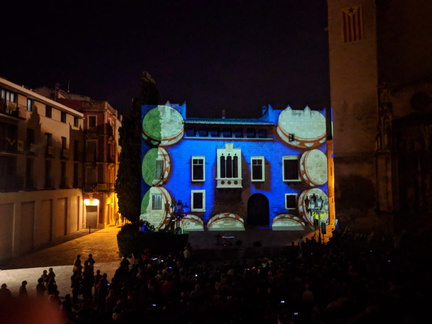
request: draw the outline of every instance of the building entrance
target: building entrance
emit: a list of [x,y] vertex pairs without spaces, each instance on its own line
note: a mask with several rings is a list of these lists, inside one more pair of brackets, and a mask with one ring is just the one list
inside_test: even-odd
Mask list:
[[267,197],[262,194],[254,194],[248,199],[247,213],[247,217],[246,224],[250,226],[269,226],[269,203]]

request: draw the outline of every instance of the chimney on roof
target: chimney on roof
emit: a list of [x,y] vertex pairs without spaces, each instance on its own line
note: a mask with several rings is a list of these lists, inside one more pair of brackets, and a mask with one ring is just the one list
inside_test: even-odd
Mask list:
[[222,109],[222,119],[225,119],[226,115],[225,117],[226,112],[225,109]]

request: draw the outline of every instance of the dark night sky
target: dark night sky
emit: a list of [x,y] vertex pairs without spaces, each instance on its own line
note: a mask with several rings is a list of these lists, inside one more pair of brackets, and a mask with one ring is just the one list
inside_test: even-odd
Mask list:
[[156,81],[160,94],[160,102],[187,103],[189,117],[219,117],[225,108],[227,117],[258,117],[262,106],[269,104],[278,109],[289,105],[295,108],[302,108],[306,105],[319,109],[329,106],[328,49],[326,0],[215,0],[185,0],[133,1],[65,0],[33,1],[7,0],[2,6],[0,24],[0,75],[13,82],[31,87],[60,85],[62,89],[81,94],[99,100],[108,100],[113,107],[124,113],[129,109],[131,99],[137,95],[142,71],[148,71]]

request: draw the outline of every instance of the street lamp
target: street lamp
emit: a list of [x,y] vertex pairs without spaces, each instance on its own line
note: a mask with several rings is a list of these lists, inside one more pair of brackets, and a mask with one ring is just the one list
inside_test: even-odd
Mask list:
[[181,234],[182,231],[181,226],[181,219],[186,215],[189,210],[189,206],[188,206],[187,202],[182,203],[182,200],[178,200],[175,205],[170,206],[172,207],[174,212],[173,213],[175,225],[174,231],[178,234]]
[[[321,196],[317,196],[315,193],[309,196],[306,196],[305,202],[306,210],[310,213],[314,220],[314,224],[315,228],[318,227],[319,235],[319,243],[321,243],[321,212],[322,210],[326,211],[328,208],[328,202],[324,200]],[[318,218],[315,217],[318,216]]]

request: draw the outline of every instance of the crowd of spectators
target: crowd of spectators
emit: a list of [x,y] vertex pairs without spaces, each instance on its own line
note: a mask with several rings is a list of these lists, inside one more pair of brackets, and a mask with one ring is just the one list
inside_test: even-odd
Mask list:
[[[424,253],[428,253],[426,233],[406,234],[398,239],[386,240],[374,235],[363,235],[345,231],[337,230],[326,244],[322,244],[313,239],[298,240],[278,255],[266,256],[260,255],[253,259],[203,261],[196,257],[192,248],[162,256],[154,256],[144,252],[142,257],[132,260],[124,257],[112,278],[93,268],[94,262],[85,262],[83,267],[75,259],[71,281],[71,293],[60,300],[58,290],[48,292],[47,286],[38,293],[38,298],[48,299],[63,317],[61,324],[124,324],[147,323],[186,324],[224,324],[257,323],[270,324],[299,323],[419,323],[428,313],[428,300],[430,293],[430,274]],[[0,291],[0,304],[14,298],[3,289],[3,285]],[[47,282],[41,277],[39,284]]]

